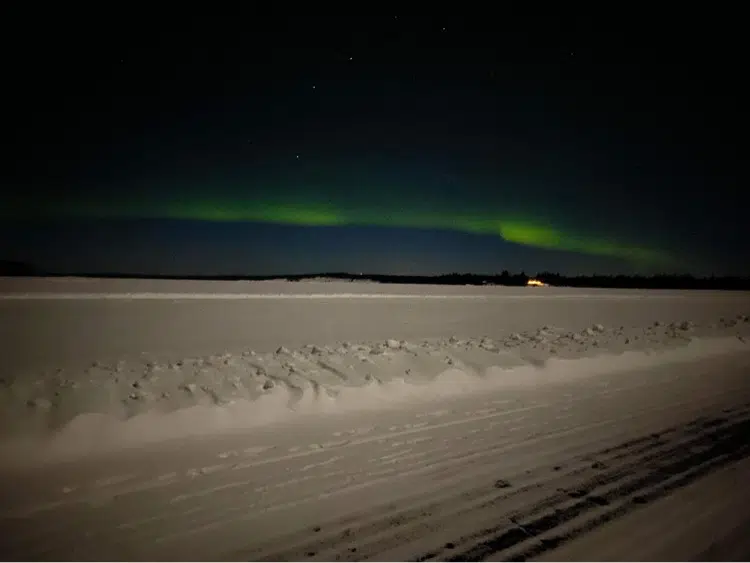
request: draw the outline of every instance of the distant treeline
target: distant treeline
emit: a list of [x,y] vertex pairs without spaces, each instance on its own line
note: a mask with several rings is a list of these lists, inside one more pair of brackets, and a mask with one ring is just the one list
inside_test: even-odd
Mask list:
[[545,272],[532,276],[523,272],[514,274],[504,270],[501,274],[491,275],[467,274],[456,273],[432,276],[376,275],[337,273],[285,276],[288,281],[300,281],[313,278],[324,278],[351,281],[371,281],[381,283],[459,285],[498,285],[519,287],[528,285],[530,278],[551,286],[564,287],[652,289],[699,289],[750,290],[750,277],[704,277],[700,278],[689,275],[656,275],[652,276],[596,275],[566,276],[557,273]]
[[531,278],[552,286],[563,287],[639,289],[704,289],[727,290],[750,290],[750,277],[696,277],[689,275],[671,275],[667,274],[648,276],[602,275],[565,276],[557,273],[541,272],[534,276],[528,275],[524,272],[513,274],[507,271],[493,275],[467,274],[454,273],[442,275],[426,276],[362,274],[340,273],[323,273],[292,275],[257,276],[235,275],[213,276],[185,276],[111,273],[46,273],[30,265],[19,262],[0,261],[0,276],[64,277],[69,276],[99,278],[198,280],[235,281],[255,281],[278,280],[299,281],[319,279],[326,279],[344,281],[368,281],[380,283],[449,285],[481,285],[526,286]]

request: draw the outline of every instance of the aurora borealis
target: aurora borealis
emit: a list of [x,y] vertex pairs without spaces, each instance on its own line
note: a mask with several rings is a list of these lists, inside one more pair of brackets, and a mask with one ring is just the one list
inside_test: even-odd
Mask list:
[[391,209],[379,213],[371,210],[336,208],[333,204],[323,205],[293,203],[270,203],[261,201],[247,202],[227,200],[195,201],[133,205],[119,204],[116,207],[88,202],[70,206],[58,205],[48,212],[50,216],[84,219],[88,218],[133,219],[141,218],[183,220],[213,223],[229,222],[240,223],[264,223],[310,227],[376,226],[385,228],[394,227],[413,229],[435,229],[500,237],[504,242],[551,250],[569,251],[598,256],[607,256],[645,265],[669,265],[674,258],[666,253],[643,247],[639,247],[556,229],[543,222],[516,217],[501,218],[490,215],[463,215],[459,212],[424,213]]
[[[170,17],[128,21],[139,29],[139,42],[124,32],[80,30],[98,50],[72,47],[11,61],[15,107],[11,166],[2,173],[7,195],[0,216],[0,258],[34,262],[61,271],[113,271],[162,274],[299,273],[300,269],[397,273],[494,272],[509,270],[621,273],[690,272],[741,273],[747,239],[736,194],[741,181],[730,149],[734,132],[726,118],[735,102],[731,94],[713,97],[710,86],[718,71],[709,65],[711,52],[690,51],[678,60],[651,45],[623,48],[620,36],[580,18],[559,29],[555,18],[517,19],[498,29],[476,17],[252,18],[241,26],[234,17],[180,15],[172,24]],[[54,44],[56,30],[39,27],[39,41]],[[31,25],[33,15],[17,13],[19,25]]]

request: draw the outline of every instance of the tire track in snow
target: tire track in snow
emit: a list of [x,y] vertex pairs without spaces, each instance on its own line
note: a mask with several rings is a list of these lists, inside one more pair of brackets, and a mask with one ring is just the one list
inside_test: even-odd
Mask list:
[[[333,487],[317,491],[301,498],[295,495],[294,500],[285,502],[270,498],[265,504],[246,505],[235,503],[247,494],[232,497],[234,507],[227,508],[226,503],[229,499],[216,499],[216,507],[206,507],[201,512],[211,514],[211,518],[201,524],[194,519],[188,524],[196,526],[191,531],[209,530],[239,519],[249,520],[273,512],[287,510],[325,498],[334,497],[413,476],[436,479],[452,477],[457,467],[460,474],[472,474],[462,466],[469,461],[500,461],[508,456],[509,452],[520,447],[529,447],[548,440],[552,441],[571,433],[584,434],[597,427],[616,427],[622,424],[623,420],[633,420],[639,418],[644,413],[634,411],[626,419],[598,422],[588,425],[574,425],[558,431],[545,434],[538,433],[537,437],[516,438],[495,446],[482,445],[456,452],[454,447],[449,450],[450,455],[445,455],[445,448],[438,449],[443,454],[430,459],[421,459],[418,464],[411,464],[401,469],[391,468],[380,471],[360,471],[350,476],[361,480],[357,483],[348,482],[343,484],[337,480]],[[174,541],[193,533],[181,523],[173,536],[153,538],[157,541]],[[677,409],[681,409],[690,402],[680,404]],[[429,494],[434,495],[435,491],[433,486]],[[731,396],[731,391],[721,395]],[[570,444],[563,449],[570,450]],[[587,442],[588,438],[583,438],[583,443]],[[223,513],[220,519],[215,518]]]
[[[208,500],[214,503],[206,505],[204,496],[198,491],[196,500],[199,506],[187,507],[179,513],[172,511],[159,518],[148,517],[141,525],[148,524],[148,534],[135,536],[132,541],[145,542],[159,539],[161,532],[154,532],[153,525],[159,523],[176,524],[178,531],[176,537],[185,536],[185,526],[189,524],[205,522],[199,515],[207,513],[212,517],[208,524],[217,524],[213,519],[222,512],[219,508],[226,508],[225,502],[231,501],[235,507],[223,512],[243,514],[253,508],[260,509],[256,516],[261,516],[266,511],[289,509],[301,503],[299,499],[285,505],[277,500],[269,499],[264,506],[256,507],[236,503],[249,496],[256,496],[263,491],[282,490],[284,484],[309,482],[313,478],[304,478],[278,483],[274,486],[252,487],[253,479],[239,484],[247,489],[237,494],[233,492],[222,499],[219,495],[208,495]],[[408,473],[423,473],[431,471],[438,477],[443,466],[447,463],[450,468],[469,457],[480,459],[493,451],[483,446],[454,455],[440,463],[440,459],[445,457],[445,448],[440,449],[443,455],[424,462],[417,466],[412,465],[403,469]],[[37,536],[24,543],[28,546],[36,544],[42,539],[49,542],[68,538],[71,544],[75,542],[75,535],[70,535],[67,524],[55,514],[50,514],[50,519],[45,525],[43,535],[38,536],[39,528],[35,530]],[[395,469],[380,471],[359,472],[358,477],[365,481],[359,485],[370,486],[379,482],[386,482],[405,474]],[[81,513],[76,518],[79,526],[83,524],[94,527],[101,522],[101,511],[93,511],[85,505],[79,506]],[[341,487],[342,480],[347,477],[347,471],[335,471],[321,476],[332,478],[336,485],[327,493],[334,496]],[[149,501],[152,490],[143,495],[134,496],[129,500],[132,507]],[[59,524],[57,533],[50,533],[49,526],[54,523]],[[308,503],[318,499],[319,493],[303,500]],[[497,455],[498,459],[502,458],[507,447],[502,447]],[[344,483],[344,488],[337,493],[345,493],[348,483]],[[282,496],[289,497],[289,490]],[[101,508],[108,508],[105,503]],[[120,529],[128,527],[120,525]],[[454,449],[447,449],[452,453]],[[179,482],[172,485],[179,486]],[[582,431],[587,428],[578,428]],[[184,522],[185,517],[190,517]]]
[[[191,509],[187,509],[183,514],[191,514],[196,515],[195,507]],[[397,474],[393,471],[381,472],[381,477],[391,475]],[[486,449],[481,447],[477,453],[475,450],[474,455],[480,454],[481,456],[483,452],[486,454]],[[133,502],[139,502],[148,500],[147,497],[142,499],[136,498],[133,499]],[[372,473],[371,471],[370,477],[378,477],[378,473]],[[96,517],[95,519],[91,514],[92,523],[96,522]],[[432,463],[435,460],[429,460],[428,464]],[[338,472],[339,479],[341,476],[341,472]],[[168,514],[166,517],[171,517]],[[591,397],[594,398],[596,397]],[[150,497],[150,492],[149,495]]]
[[[327,491],[325,497],[330,498],[360,491],[381,483],[394,484],[394,480],[399,480],[410,475],[419,477],[421,481],[427,481],[427,476],[432,473],[431,478],[437,479],[446,468],[452,471],[458,468],[460,474],[470,480],[474,478],[477,471],[473,471],[466,467],[466,461],[482,461],[483,456],[486,465],[492,465],[503,460],[514,449],[528,445],[535,447],[545,438],[554,444],[559,435],[552,434],[529,442],[522,440],[493,452],[495,456],[487,459],[487,448],[483,447],[467,453],[457,454],[454,459],[441,462],[430,460],[421,467],[409,467],[403,473],[390,472],[386,475],[370,474],[367,481],[358,485],[341,487],[336,491]],[[244,508],[236,511],[235,517],[217,521],[207,522],[203,528],[194,528],[192,532],[199,533],[220,528],[225,524],[242,522],[248,524],[269,512],[249,515],[243,514]],[[298,499],[285,505],[267,506],[268,511],[281,511],[292,508],[299,508],[303,503],[321,499],[319,495],[314,498]],[[590,437],[585,435],[592,427],[599,426],[605,428],[604,423],[600,422],[586,427],[579,427],[578,432],[581,436],[581,444],[588,444]],[[442,485],[438,484],[426,487],[425,496],[432,498]],[[623,418],[608,421],[608,432],[622,424]],[[175,537],[163,539],[173,541],[188,536],[192,533],[182,529]],[[689,403],[681,403],[673,406],[679,413]],[[570,449],[570,443],[559,448],[560,453]],[[636,413],[627,418],[637,420],[642,414]],[[408,501],[410,505],[416,500],[411,496]],[[364,516],[369,517],[374,511],[367,511]],[[407,491],[412,490],[414,486],[408,486]],[[456,474],[449,475],[444,478],[454,477]],[[487,471],[486,466],[480,473]]]
[[[610,448],[568,460],[566,471],[555,470],[555,466],[543,466],[530,473],[514,474],[507,479],[493,479],[491,467],[484,485],[468,491],[448,496],[438,501],[415,506],[411,502],[400,510],[394,506],[379,519],[357,527],[351,521],[343,530],[339,525],[337,533],[315,541],[298,544],[291,550],[243,553],[244,558],[273,560],[294,560],[315,554],[317,560],[364,560],[371,558],[378,560],[404,560],[413,558],[415,544],[430,540],[429,533],[445,538],[444,530],[451,522],[460,521],[463,516],[471,516],[464,526],[468,530],[475,530],[478,523],[486,522],[497,521],[499,511],[517,512],[516,517],[533,514],[549,506],[563,502],[579,492],[592,488],[590,481],[602,485],[624,479],[638,471],[646,462],[659,464],[662,460],[668,460],[690,445],[705,443],[706,436],[684,433],[683,437],[665,442],[662,437],[670,432],[666,431],[657,435],[650,433],[637,441],[630,440],[617,447]],[[601,468],[616,463],[616,469],[606,479],[601,476]],[[569,490],[555,486],[559,482],[570,484],[573,477],[577,485]],[[742,423],[750,421],[750,409],[742,411]]]
[[[561,421],[560,404],[543,403],[512,410],[485,414],[484,407],[471,411],[471,417],[420,427],[402,425],[392,431],[370,435],[358,443],[301,452],[294,455],[273,456],[273,451],[264,452],[263,457],[248,460],[250,464],[237,473],[263,471],[263,481],[242,494],[208,494],[162,514],[161,521],[150,514],[129,533],[114,533],[111,526],[125,523],[122,515],[138,515],[138,504],[150,502],[152,507],[165,505],[150,499],[157,493],[163,498],[173,498],[177,494],[205,491],[203,486],[213,480],[226,483],[227,467],[218,467],[214,473],[189,479],[167,480],[167,485],[155,483],[153,489],[144,490],[143,483],[132,483],[132,479],[118,481],[115,475],[111,482],[101,481],[97,492],[42,513],[29,514],[32,534],[22,533],[1,542],[26,557],[30,550],[49,554],[84,553],[90,539],[132,543],[148,550],[154,540],[168,545],[173,541],[199,535],[202,525],[213,531],[237,520],[250,521],[274,513],[282,517],[290,510],[315,504],[323,492],[328,498],[343,497],[383,484],[405,481],[402,492],[419,490],[408,482],[410,476],[424,482],[422,502],[434,502],[443,493],[449,500],[476,488],[476,478],[491,479],[492,466],[500,465],[510,452],[537,447],[551,454],[574,448],[591,451],[591,431],[610,438],[625,421],[642,421],[645,427],[684,408],[710,411],[738,394],[727,387],[719,393],[695,399],[690,391],[670,394],[667,404],[655,404],[587,424],[570,415],[564,428],[550,429]],[[452,441],[417,458],[404,458],[393,464],[397,467],[373,471],[349,458],[357,448],[380,448],[385,456],[392,452],[392,444],[430,436]],[[303,481],[298,469],[312,463],[313,457],[330,458],[334,451],[340,458],[330,465],[309,469],[310,478]],[[259,494],[253,491],[262,485],[275,492],[254,507],[242,503]],[[316,494],[301,499],[293,485],[317,483]],[[652,381],[646,385],[622,386],[623,394],[647,388],[658,394],[661,386]],[[585,406],[585,402],[605,402],[603,395],[595,393],[570,403]],[[348,526],[379,518],[377,510],[368,510]],[[540,413],[552,410],[554,417],[535,424],[523,423]],[[506,427],[500,435],[490,431],[493,423]],[[84,526],[91,528],[91,538],[79,537]],[[290,466],[297,470],[279,472],[270,468]],[[13,521],[13,528],[29,531],[21,522]],[[571,467],[582,468],[585,462],[570,460]],[[475,470],[465,465],[468,461],[484,465]],[[230,518],[222,518],[222,508],[231,508]],[[518,469],[529,460],[530,454],[519,459]],[[448,479],[461,481],[449,483],[454,489],[444,491]],[[480,430],[467,438],[463,435],[472,430]],[[118,498],[109,501],[103,491]],[[367,539],[359,535],[358,544]],[[468,428],[468,423],[482,428]],[[153,524],[166,524],[161,529]]]
[[[524,546],[505,555],[498,545],[502,543],[501,537],[495,537],[479,546],[469,554],[469,559],[473,561],[475,553],[481,553],[482,559],[489,555],[512,561],[522,561],[538,556],[651,502],[693,482],[699,478],[731,463],[750,457],[750,447],[745,438],[750,430],[750,422],[744,421],[730,427],[728,434],[705,449],[677,460],[647,475],[603,493],[594,504],[600,509],[589,515],[591,496],[587,507],[584,502],[539,517],[523,526],[531,533],[531,545]],[[571,526],[565,526],[579,516],[583,515]],[[602,506],[611,507],[605,510]]]
[[[703,445],[716,439],[719,432],[708,432],[689,441],[646,456],[627,471],[617,470],[597,476],[572,489],[564,489],[540,502],[508,515],[507,522],[483,530],[470,536],[469,542],[462,538],[452,542],[456,549],[460,549],[462,544],[475,545],[450,557],[444,552],[431,557],[421,559],[476,560],[483,559],[490,555],[499,556],[506,560],[515,556],[504,554],[508,550],[546,532],[559,529],[574,519],[587,516],[589,511],[607,512],[605,508],[622,499],[637,504],[643,504],[645,498],[641,493],[647,493],[650,486],[692,469],[693,465],[707,461],[722,464],[725,456],[715,456],[711,447],[706,459],[706,449],[694,455],[691,446]],[[731,442],[735,446],[737,431],[743,432],[750,428],[750,421],[746,418],[729,424],[724,428],[732,435]],[[541,537],[541,544],[547,549],[560,544],[562,540],[555,540],[554,545],[548,544],[548,539]],[[743,450],[740,457],[747,455],[750,450]],[[519,536],[519,530],[525,537]]]

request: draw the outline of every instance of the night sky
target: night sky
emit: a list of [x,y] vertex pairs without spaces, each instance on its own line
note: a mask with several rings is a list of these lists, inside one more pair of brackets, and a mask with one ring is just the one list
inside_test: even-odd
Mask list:
[[346,16],[297,15],[292,4],[276,15],[264,15],[247,7],[214,13],[190,12],[179,6],[135,13],[125,4],[91,11],[3,8],[4,163],[0,260],[27,261],[46,271],[140,273],[166,275],[288,274],[333,271],[404,274],[527,272],[750,274],[746,156],[747,150],[746,63],[738,14],[666,14],[607,11],[600,13],[545,12],[541,4],[533,17],[509,13],[504,3],[473,14]]

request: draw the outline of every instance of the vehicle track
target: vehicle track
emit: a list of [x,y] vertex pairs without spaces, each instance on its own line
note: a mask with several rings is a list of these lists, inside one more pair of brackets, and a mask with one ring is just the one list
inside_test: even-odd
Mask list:
[[[678,456],[728,435],[732,448],[741,434],[750,428],[750,409],[744,407],[725,422],[699,432],[688,426],[648,434],[617,446],[570,458],[564,471],[560,465],[542,466],[494,480],[487,474],[485,483],[471,490],[400,510],[393,506],[377,520],[364,524],[348,521],[337,526],[327,525],[326,529],[336,529],[335,533],[294,545],[282,551],[272,549],[244,552],[241,557],[258,560],[292,560],[313,558],[317,560],[445,560],[477,560],[498,551],[498,546],[507,549],[564,523],[589,510],[615,504],[619,497],[628,495],[640,501],[641,495],[651,494],[649,487],[691,464],[714,460],[717,449],[709,449],[694,455]],[[442,549],[426,550],[419,555],[415,548],[431,543],[441,545]],[[455,533],[463,527],[466,533],[446,542],[446,531]],[[455,524],[468,517],[463,525]],[[741,457],[749,453],[743,449]]]
[[[8,559],[256,560],[475,560],[492,558],[526,560],[543,554],[682,487],[715,470],[750,455],[741,437],[750,431],[750,403],[745,402],[749,385],[744,374],[706,376],[700,367],[690,367],[674,378],[668,370],[630,378],[612,378],[562,387],[559,393],[528,391],[525,400],[509,401],[502,393],[492,394],[473,404],[454,402],[452,408],[425,406],[409,418],[395,415],[391,426],[353,426],[332,432],[314,442],[236,442],[234,450],[217,450],[182,466],[167,456],[152,467],[135,464],[124,454],[122,467],[110,464],[88,483],[82,481],[61,492],[53,473],[47,483],[34,476],[43,491],[32,498],[30,492],[8,491],[0,520],[0,552]],[[26,483],[20,475],[17,488]]]

